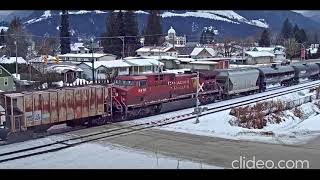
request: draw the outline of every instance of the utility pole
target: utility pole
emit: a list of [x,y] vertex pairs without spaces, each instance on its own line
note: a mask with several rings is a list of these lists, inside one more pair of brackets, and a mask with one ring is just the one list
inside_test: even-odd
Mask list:
[[15,39],[14,43],[16,48],[16,78],[18,78],[18,65],[17,52],[17,42]]
[[199,105],[200,101],[199,103],[199,71],[197,71],[197,83],[196,98],[196,105],[197,113],[196,111],[197,114],[195,123],[197,123],[195,124],[199,123],[199,116],[200,112]]
[[92,58],[92,75],[93,85],[95,82],[95,75],[94,60],[93,45],[93,43],[94,39],[92,37],[91,39],[91,44]]
[[122,60],[125,56],[124,51],[125,47],[124,49],[125,37],[123,36],[119,36],[119,37],[122,41]]

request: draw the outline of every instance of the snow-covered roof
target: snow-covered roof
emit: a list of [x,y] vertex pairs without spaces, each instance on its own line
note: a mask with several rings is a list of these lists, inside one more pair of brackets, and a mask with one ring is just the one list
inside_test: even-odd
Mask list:
[[163,63],[155,59],[145,59],[141,58],[143,59],[128,59],[124,61],[132,65],[133,66],[155,66],[162,65],[160,66],[164,65]]
[[211,56],[215,56],[216,53],[213,48],[207,48],[199,47],[195,47],[191,53],[190,55],[193,56],[197,56],[198,54],[204,50],[206,50]]
[[70,71],[82,72],[83,70],[80,68],[76,66],[66,65],[53,65],[48,67],[45,69],[49,72],[52,72],[61,73],[59,74],[64,73]]
[[84,49],[86,51],[90,50],[86,48],[85,48],[83,44],[84,43],[75,43],[70,45],[71,51],[80,51],[80,49]]
[[68,57],[83,58],[92,58],[92,56],[95,58],[100,58],[106,56],[114,56],[114,57],[116,56],[111,54],[97,53],[76,53],[78,54],[70,53],[66,53],[68,54],[58,55],[60,57]]
[[[30,60],[29,61],[29,62],[34,63],[40,63],[44,62],[44,57],[45,57],[43,54],[42,56],[34,58]],[[55,59],[55,57],[50,55],[49,54],[47,58],[49,62],[52,61],[56,60]]]
[[217,57],[215,58],[205,58],[197,59],[197,61],[218,61],[225,60],[229,60],[232,58],[224,57]]
[[167,47],[163,46],[165,47],[160,46],[156,47],[152,46],[144,46],[146,47],[142,47],[136,50],[136,52],[167,52],[167,51],[172,49],[174,47]]
[[276,48],[274,47],[256,47],[252,49],[256,49],[258,51],[270,51],[270,52],[274,50]]
[[206,61],[193,61],[189,63],[192,64],[199,64],[212,65],[218,64],[218,62]]
[[140,56],[143,58],[149,59],[153,59],[160,60],[158,59],[163,60],[161,59],[173,60],[178,59],[176,57],[168,56]]
[[[96,61],[94,64],[94,68],[96,69],[100,67],[101,66],[103,66],[107,68],[111,68],[124,67],[131,67],[131,65],[122,60],[113,60],[109,61]],[[91,67],[92,67],[92,63],[90,63],[86,62],[85,64]]]
[[252,57],[274,57],[275,55],[269,52],[265,51],[246,51],[245,54],[247,54]]
[[183,62],[187,62],[196,61],[192,58],[177,58],[178,61]]
[[[0,63],[5,64],[17,63],[16,62],[16,57],[6,57],[4,56],[0,58]],[[18,64],[25,64],[27,63],[24,58],[20,57],[17,57],[17,60]]]

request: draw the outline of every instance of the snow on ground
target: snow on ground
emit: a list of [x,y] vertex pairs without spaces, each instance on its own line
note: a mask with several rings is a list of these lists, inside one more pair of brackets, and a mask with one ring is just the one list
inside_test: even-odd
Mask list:
[[[216,113],[202,116],[199,124],[194,124],[195,119],[190,120],[161,127],[157,127],[160,129],[179,132],[208,136],[239,140],[248,140],[272,143],[282,143],[289,144],[302,143],[320,134],[320,120],[317,128],[313,129],[311,134],[307,127],[300,126],[309,121],[309,119],[303,120],[296,117],[293,118],[286,114],[292,114],[292,111],[286,111],[285,114],[287,115],[286,120],[278,124],[267,124],[267,126],[262,129],[249,129],[236,126],[232,126],[229,122],[234,116],[229,115],[230,109]],[[282,91],[285,89],[289,90],[292,88],[302,86],[300,85],[297,86],[284,88],[276,90],[238,98],[219,102],[207,105],[205,106],[210,108],[214,107],[218,107],[232,103],[237,102],[255,97],[259,97],[266,94],[271,94]],[[128,122],[129,123],[133,123],[150,122],[185,114],[193,111],[193,108],[190,108],[182,110],[144,118]],[[292,101],[295,100],[310,96],[309,90],[304,90],[274,98],[272,100]],[[303,110],[307,112],[308,109],[315,109],[311,102],[304,105],[302,105]],[[311,110],[310,118],[316,118],[320,119],[320,115],[316,115],[315,111]],[[265,135],[262,133],[272,131],[275,135]],[[319,130],[319,134],[314,132]],[[310,119],[314,121],[316,120]]]
[[[26,168],[30,169],[33,168],[48,169],[65,168],[76,169],[80,168],[91,169],[157,169],[223,169],[220,167],[189,161],[182,159],[176,159],[161,155],[157,153],[150,153],[122,147],[123,146],[108,144],[86,143],[81,145],[69,148],[56,152],[29,157],[22,159],[0,163],[0,169],[11,168]],[[50,138],[43,138],[42,142],[38,140],[35,140],[34,144],[45,143],[51,142]],[[15,144],[14,148],[19,149],[23,148],[22,146],[18,146]],[[23,145],[27,143],[19,143]]]

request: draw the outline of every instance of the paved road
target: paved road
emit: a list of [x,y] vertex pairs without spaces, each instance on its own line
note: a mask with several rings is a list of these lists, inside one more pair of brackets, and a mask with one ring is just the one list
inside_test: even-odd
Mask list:
[[[254,142],[241,141],[218,138],[188,134],[168,131],[155,129],[150,129],[144,131],[136,132],[129,135],[114,137],[110,139],[105,139],[100,143],[113,143],[145,151],[155,152],[177,158],[186,159],[222,167],[231,168],[232,161],[236,160],[240,160],[240,156],[245,157],[246,161],[252,159],[254,155],[256,160],[272,160],[275,164],[280,160],[308,160],[310,164],[310,168],[320,168],[320,138],[314,140],[304,145],[295,146],[289,145],[285,145],[269,144]],[[238,166],[237,161],[234,165]],[[108,128],[112,128],[110,125]],[[290,167],[293,164],[289,164]]]

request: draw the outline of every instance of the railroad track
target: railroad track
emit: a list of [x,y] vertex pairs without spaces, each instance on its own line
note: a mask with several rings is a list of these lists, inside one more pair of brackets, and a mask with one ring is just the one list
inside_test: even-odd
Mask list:
[[[180,122],[192,119],[197,116],[192,113],[187,113],[182,115],[178,115],[173,117],[151,122],[145,123],[136,124],[118,128],[115,128],[98,132],[80,136],[58,141],[51,143],[13,151],[2,153],[0,155],[0,163],[6,162],[10,161],[24,158],[47,153],[54,152],[72,147],[78,145],[85,143],[119,136],[123,135],[127,135],[131,133],[137,132],[151,128],[163,126]],[[279,92],[272,94],[268,94],[260,97],[256,97],[249,100],[243,100],[238,102],[230,103],[226,105],[221,105],[216,107],[208,108],[208,110],[199,116],[204,116],[210,114],[226,110],[236,107],[250,104],[256,102],[261,101],[296,92],[314,87],[318,87],[320,84],[320,82],[316,82],[314,83],[299,87],[290,89],[290,90],[283,92]]]

